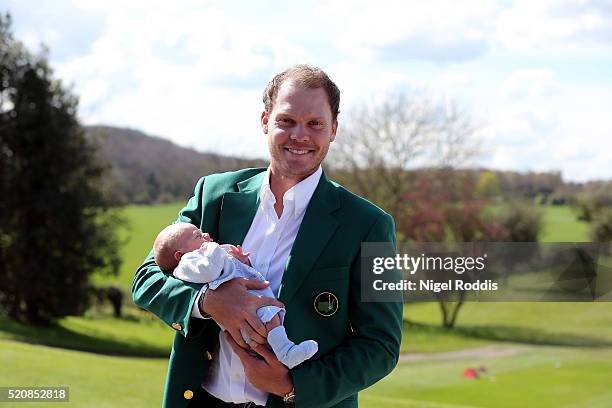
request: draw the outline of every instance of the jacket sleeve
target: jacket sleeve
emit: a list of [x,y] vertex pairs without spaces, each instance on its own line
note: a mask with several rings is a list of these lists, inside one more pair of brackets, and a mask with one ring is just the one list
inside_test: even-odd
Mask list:
[[[210,324],[211,320],[196,319],[191,317],[191,312],[202,284],[185,282],[175,278],[168,272],[163,271],[154,261],[152,250],[136,272],[132,286],[132,294],[135,304],[142,308],[150,311],[156,315],[162,320],[186,337],[198,335],[201,329]],[[177,222],[189,222],[199,227],[201,222],[204,185],[204,178],[201,178],[196,185],[194,195],[180,212]]]
[[[402,302],[361,302],[361,252],[351,265],[350,308],[350,320],[352,332],[345,341],[331,352],[316,360],[308,361],[290,371],[294,383],[297,408],[308,408],[313,407],[322,408],[332,406],[377,382],[391,372],[396,365],[399,357],[402,327]],[[384,256],[395,256],[395,234],[393,218],[385,214],[372,226],[365,239],[366,242],[387,242],[388,253]],[[393,270],[389,279],[397,281],[401,278],[399,271]]]

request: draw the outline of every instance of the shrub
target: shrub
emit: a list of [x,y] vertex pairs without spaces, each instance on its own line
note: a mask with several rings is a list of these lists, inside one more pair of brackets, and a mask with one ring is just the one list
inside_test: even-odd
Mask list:
[[543,226],[542,219],[542,213],[535,207],[517,203],[513,203],[508,208],[501,216],[500,220],[502,224],[506,229],[508,233],[508,239],[512,242],[537,242]]
[[597,242],[608,242],[612,241],[612,210],[608,210],[606,211],[601,211],[594,219],[591,225],[590,233],[590,237],[592,241]]

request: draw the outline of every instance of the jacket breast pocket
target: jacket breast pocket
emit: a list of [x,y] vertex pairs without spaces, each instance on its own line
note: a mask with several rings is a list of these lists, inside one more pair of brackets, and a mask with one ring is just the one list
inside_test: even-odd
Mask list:
[[311,272],[292,301],[288,313],[287,325],[288,334],[298,335],[298,340],[313,339],[319,343],[319,350],[315,357],[326,353],[341,343],[349,331],[350,276],[348,267],[337,267],[333,268],[316,269]]

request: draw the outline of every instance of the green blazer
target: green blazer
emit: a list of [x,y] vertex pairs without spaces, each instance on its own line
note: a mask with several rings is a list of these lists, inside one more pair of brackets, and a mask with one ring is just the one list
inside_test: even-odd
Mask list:
[[[318,341],[319,349],[316,356],[289,371],[295,386],[296,408],[358,407],[357,393],[387,375],[397,364],[401,339],[402,307],[400,302],[374,303],[361,302],[361,284],[360,255],[362,242],[390,242],[395,249],[394,219],[379,208],[332,182],[323,174],[308,206],[285,268],[280,299],[286,306],[285,326],[289,338],[297,343],[310,338]],[[171,353],[165,389],[164,407],[184,407],[207,373],[218,338],[219,327],[214,321],[192,318],[191,311],[201,285],[179,281],[157,267],[151,253],[136,272],[132,288],[133,299],[137,305],[152,312],[177,331]],[[178,221],[194,223],[220,243],[242,244],[259,204],[259,194],[265,169],[258,168],[206,176],[198,181],[194,195],[179,213]],[[332,293],[338,299],[332,303],[335,313],[329,316],[320,313],[325,297],[317,296],[326,292]],[[282,399],[270,394],[266,407],[284,407]]]

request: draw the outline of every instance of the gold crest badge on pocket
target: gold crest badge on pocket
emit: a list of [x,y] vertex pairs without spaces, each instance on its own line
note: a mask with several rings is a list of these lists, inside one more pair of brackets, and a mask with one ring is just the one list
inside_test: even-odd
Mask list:
[[314,308],[316,312],[320,315],[325,317],[329,317],[333,315],[338,311],[339,307],[339,302],[338,298],[334,293],[330,292],[322,292],[317,295],[314,300]]

